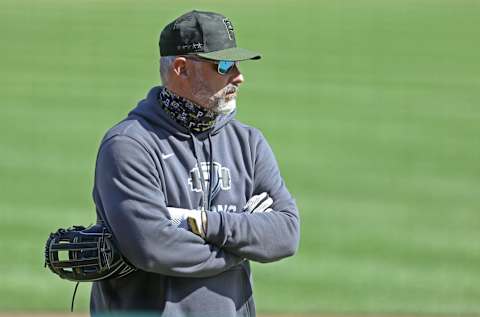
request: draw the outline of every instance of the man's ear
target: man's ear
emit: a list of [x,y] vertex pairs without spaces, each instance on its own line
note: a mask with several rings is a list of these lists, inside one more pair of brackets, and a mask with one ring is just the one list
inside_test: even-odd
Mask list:
[[175,75],[178,76],[183,77],[187,76],[186,58],[182,57],[177,57],[173,62],[172,68]]

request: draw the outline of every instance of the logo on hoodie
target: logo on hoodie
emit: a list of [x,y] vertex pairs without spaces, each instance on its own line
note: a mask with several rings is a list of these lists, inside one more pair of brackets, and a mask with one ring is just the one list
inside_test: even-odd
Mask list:
[[[213,167],[211,174],[210,172],[210,162],[201,162],[201,171],[200,170],[197,164],[190,172],[190,176],[188,180],[191,190],[195,192],[202,192],[204,187],[207,192],[210,192],[210,186],[212,186],[211,194],[212,200],[221,190],[226,191],[231,190],[231,176],[230,171],[227,167],[222,167],[220,163],[214,161],[212,165]],[[202,178],[200,172],[202,173],[204,182],[202,187]],[[210,174],[212,178],[210,180]]]

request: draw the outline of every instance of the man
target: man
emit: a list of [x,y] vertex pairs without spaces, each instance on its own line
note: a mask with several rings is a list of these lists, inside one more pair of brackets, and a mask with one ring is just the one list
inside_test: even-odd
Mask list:
[[116,311],[153,313],[163,316],[255,316],[249,261],[271,262],[293,255],[297,249],[299,240],[299,218],[297,208],[280,175],[277,163],[269,146],[260,132],[235,120],[237,91],[244,79],[239,69],[239,61],[260,58],[259,54],[237,47],[233,25],[228,18],[216,13],[193,11],[183,15],[165,27],[160,36],[161,74],[163,87],[154,87],[127,118],[108,131],[101,143],[97,159],[93,194],[99,221],[104,222],[114,235],[116,245],[128,261],[139,269],[126,277],[95,282],[91,294],[91,310],[93,314]]

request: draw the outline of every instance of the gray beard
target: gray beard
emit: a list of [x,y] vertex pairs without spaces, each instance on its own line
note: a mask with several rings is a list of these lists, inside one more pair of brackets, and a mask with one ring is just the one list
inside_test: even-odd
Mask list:
[[233,98],[227,101],[225,98],[223,98],[219,100],[211,110],[216,113],[225,115],[229,114],[235,110],[236,108],[236,98]]

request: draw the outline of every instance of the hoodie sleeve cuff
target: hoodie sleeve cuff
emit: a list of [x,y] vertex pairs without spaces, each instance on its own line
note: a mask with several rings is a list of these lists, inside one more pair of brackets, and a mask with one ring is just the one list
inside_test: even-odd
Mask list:
[[222,234],[223,230],[223,222],[222,213],[216,212],[208,211],[206,212],[207,218],[207,230],[205,239],[206,241],[215,245],[221,247],[225,244],[226,240],[224,234]]

